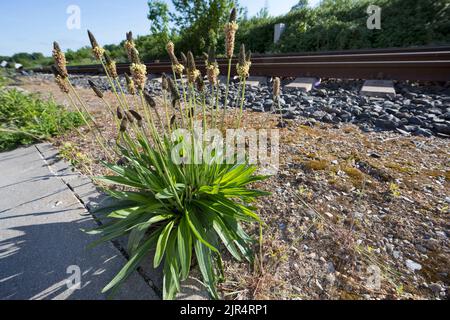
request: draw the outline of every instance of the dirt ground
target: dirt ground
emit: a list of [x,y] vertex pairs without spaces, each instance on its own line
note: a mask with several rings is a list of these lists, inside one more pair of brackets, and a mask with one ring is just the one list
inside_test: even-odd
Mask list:
[[[259,214],[267,225],[263,230],[264,240],[262,248],[256,247],[260,257],[254,266],[237,263],[229,257],[225,262],[226,281],[221,286],[221,292],[228,299],[447,299],[450,267],[449,229],[450,197],[450,140],[438,138],[410,137],[391,132],[365,133],[353,125],[335,125],[312,123],[307,119],[289,120],[289,125],[280,131],[280,169],[278,173],[257,187],[272,192],[271,196],[261,199],[257,205]],[[82,173],[98,175],[104,170],[98,162],[101,152],[93,139],[83,138],[75,131],[52,141]],[[116,133],[113,121],[104,104],[87,89],[79,89],[80,95],[94,115],[104,134],[114,141]],[[69,101],[52,82],[35,82],[24,77],[19,87],[69,106]],[[246,128],[276,128],[279,119],[274,114],[249,112],[244,115]],[[114,105],[115,101],[113,94],[107,93],[105,99]],[[259,230],[254,228],[253,233],[257,238]],[[86,129],[80,129],[84,135],[89,135]]]

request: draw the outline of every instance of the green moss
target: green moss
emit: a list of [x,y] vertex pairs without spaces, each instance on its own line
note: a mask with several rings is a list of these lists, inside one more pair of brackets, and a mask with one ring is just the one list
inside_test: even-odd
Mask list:
[[303,161],[302,164],[303,165],[305,169],[316,171],[321,171],[325,170],[329,168],[329,162],[325,160],[311,160],[309,161]]

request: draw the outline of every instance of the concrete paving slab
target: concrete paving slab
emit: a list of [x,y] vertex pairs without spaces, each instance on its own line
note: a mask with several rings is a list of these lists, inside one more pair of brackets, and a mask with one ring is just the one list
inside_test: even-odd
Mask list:
[[255,87],[259,87],[259,86],[267,84],[267,77],[249,77],[246,81],[246,86]]
[[[59,158],[56,148],[47,143],[35,145],[46,160],[51,162],[49,168],[52,173],[60,177],[72,190],[75,196],[91,211],[93,216],[104,223],[108,222],[101,217],[96,216],[94,210],[104,206],[108,206],[114,203],[114,199],[102,193],[96,188],[91,179],[80,174],[73,170],[69,163]],[[201,300],[208,299],[209,296],[206,290],[197,279],[201,278],[199,271],[194,269],[191,277],[181,284],[181,292],[178,294],[177,299],[188,300]],[[162,267],[155,269],[153,267],[153,260],[154,256],[152,252],[143,260],[140,266],[140,273],[156,292],[161,293],[163,289],[163,278]],[[127,252],[127,244],[128,240],[125,236],[115,240],[115,245],[125,252]],[[71,175],[66,175],[67,170],[71,172]]]
[[296,78],[294,81],[286,85],[285,88],[286,90],[293,89],[302,90],[306,92],[307,92],[311,91],[314,86],[314,84],[319,81],[318,80],[317,78]]
[[[94,229],[97,224],[67,185],[50,170],[36,146],[0,153],[0,299],[15,300],[19,299],[32,300],[48,299],[63,300],[106,299],[107,295],[101,293],[102,288],[117,274],[126,262],[121,252],[110,242],[90,250],[85,248],[98,237],[85,234],[80,229]],[[115,299],[155,299],[159,298],[141,275],[135,272],[116,294]],[[80,276],[80,289],[72,287],[79,272]],[[53,152],[49,146],[47,151]]]
[[389,80],[366,80],[360,92],[361,95],[363,95],[375,97],[392,97],[396,95],[396,92],[394,86],[393,81]]

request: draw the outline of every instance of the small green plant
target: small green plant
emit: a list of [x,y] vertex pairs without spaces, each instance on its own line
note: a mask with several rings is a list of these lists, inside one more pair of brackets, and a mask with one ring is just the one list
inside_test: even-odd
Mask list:
[[[103,65],[118,104],[115,108],[103,99],[103,94],[91,80],[90,85],[97,96],[102,99],[114,120],[118,137],[116,145],[112,147],[101,133],[91,116],[85,117],[91,120],[92,134],[112,162],[103,164],[113,173],[108,176],[97,177],[96,180],[110,186],[104,190],[117,200],[113,206],[96,209],[97,215],[108,218],[107,223],[88,233],[101,235],[94,245],[128,235],[128,251],[131,259],[117,275],[103,290],[114,292],[139,265],[143,258],[154,251],[153,267],[163,266],[163,299],[173,299],[181,287],[180,282],[188,278],[193,260],[197,263],[203,277],[203,282],[213,299],[220,298],[215,285],[224,277],[221,248],[225,248],[236,260],[253,262],[252,246],[254,241],[244,230],[243,223],[262,223],[251,204],[258,197],[269,193],[249,188],[250,184],[262,180],[267,177],[255,174],[258,168],[247,161],[231,163],[219,161],[179,162],[173,160],[179,156],[183,159],[195,159],[199,156],[198,143],[205,148],[206,141],[197,139],[196,134],[199,127],[204,133],[209,129],[219,130],[225,128],[226,120],[231,120],[235,129],[240,127],[242,108],[236,111],[238,116],[227,117],[227,107],[223,106],[222,120],[218,121],[219,106],[218,71],[214,50],[210,50],[207,58],[208,74],[211,87],[208,91],[191,52],[182,56],[182,64],[176,56],[173,43],[168,42],[167,51],[172,62],[173,78],[164,76],[162,83],[164,94],[164,114],[160,114],[155,98],[145,90],[147,75],[146,67],[141,61],[130,32],[125,43],[125,49],[132,63],[130,69],[131,77],[127,77],[127,89],[131,96],[126,96],[118,78],[115,62],[89,32],[94,57]],[[86,106],[70,83],[67,72],[65,57],[56,43],[53,54],[55,61],[55,79],[63,92],[67,93],[77,110],[87,110]],[[234,9],[225,28],[227,35],[227,51],[230,69],[236,29],[236,13]],[[246,58],[241,60],[237,70],[242,82],[247,77],[251,62]],[[213,106],[208,106],[205,99],[210,91],[212,100],[217,103]],[[178,128],[190,133],[187,137],[174,135]],[[220,158],[220,152],[214,149],[209,155]],[[176,81],[185,75],[188,82]],[[228,71],[227,92],[230,80]],[[197,118],[201,126],[195,126]],[[166,103],[169,96],[172,104]]]
[[397,198],[401,196],[400,188],[398,184],[394,183],[390,183],[390,184],[389,188],[391,193],[394,198]]
[[16,90],[4,90],[0,89],[0,151],[10,150],[20,145],[26,145],[38,141],[47,139],[53,136],[58,135],[70,129],[81,125],[81,118],[78,113],[68,111],[63,107],[58,105],[52,101],[43,101],[32,95],[25,94]]

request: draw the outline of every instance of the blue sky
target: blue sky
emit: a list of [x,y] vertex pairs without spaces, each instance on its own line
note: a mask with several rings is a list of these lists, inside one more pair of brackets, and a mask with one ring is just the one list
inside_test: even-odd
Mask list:
[[[149,33],[149,22],[146,17],[147,13],[147,0],[9,0],[0,2],[0,55],[11,55],[18,52],[41,52],[48,56],[51,52],[51,45],[53,41],[57,40],[64,49],[76,49],[89,44],[86,32],[88,28],[93,32],[102,44],[118,43],[125,37],[125,33],[131,29],[135,35],[144,35]],[[271,15],[278,15],[288,12],[291,7],[296,4],[299,0],[267,0],[268,7]],[[66,25],[69,15],[66,11],[71,4],[79,7],[81,11],[81,28],[69,30]],[[241,5],[247,7],[250,16],[254,15],[265,6],[266,0],[240,0]],[[309,0],[310,4],[316,4],[319,0]],[[170,0],[165,0],[170,4]]]

